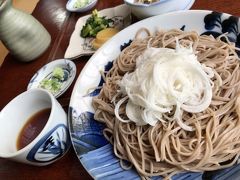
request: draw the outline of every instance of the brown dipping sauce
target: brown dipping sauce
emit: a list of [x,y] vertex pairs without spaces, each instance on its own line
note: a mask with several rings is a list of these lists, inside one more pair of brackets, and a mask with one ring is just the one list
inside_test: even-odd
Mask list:
[[40,133],[46,124],[50,115],[51,111],[51,108],[48,108],[41,110],[34,114],[28,119],[26,123],[21,130],[17,140],[17,150],[19,150],[23,148],[33,141]]

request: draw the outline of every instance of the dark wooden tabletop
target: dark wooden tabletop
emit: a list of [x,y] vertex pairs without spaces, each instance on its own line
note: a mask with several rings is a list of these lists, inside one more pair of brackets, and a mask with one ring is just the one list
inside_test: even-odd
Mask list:
[[[9,54],[5,59],[3,64],[0,69],[0,110],[12,99],[19,94],[25,91],[29,81],[35,72],[44,65],[53,60],[63,58],[76,22],[78,18],[91,12],[81,13],[73,13],[67,12],[65,8],[67,0],[40,0],[32,15],[35,17],[44,25],[51,35],[52,39],[51,45],[43,55],[34,61],[27,63],[22,63],[18,61],[12,56]],[[74,152],[72,147],[69,152],[60,160],[50,165],[43,167],[35,167],[14,162],[4,159],[0,159],[0,179],[80,179],[87,180],[91,178],[82,166]],[[190,9],[205,9],[228,13],[236,16],[240,16],[240,1],[236,0],[196,0],[192,8]],[[116,0],[112,1],[108,0],[99,0],[96,6],[98,10],[118,5],[123,3],[123,0]],[[89,58],[90,57],[82,57],[74,61],[77,67],[77,74],[78,76],[81,70]],[[59,98],[59,101],[64,101],[70,98],[74,82],[64,95]]]

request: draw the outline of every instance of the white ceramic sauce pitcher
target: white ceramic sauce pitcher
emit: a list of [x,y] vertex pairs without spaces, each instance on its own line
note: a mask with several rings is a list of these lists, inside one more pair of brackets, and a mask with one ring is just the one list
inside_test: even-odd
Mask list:
[[28,62],[33,60],[40,56],[48,47],[51,41],[51,37],[47,30],[31,15],[19,10],[12,7],[12,0],[0,0],[0,39],[2,42],[10,52],[13,55],[20,61]]

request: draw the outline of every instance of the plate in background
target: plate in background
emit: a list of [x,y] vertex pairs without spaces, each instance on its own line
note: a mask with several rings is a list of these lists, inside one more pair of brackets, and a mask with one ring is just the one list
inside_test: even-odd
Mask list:
[[[85,55],[92,55],[95,51],[92,46],[92,42],[95,38],[81,38],[80,33],[82,28],[85,24],[87,19],[92,15],[90,14],[91,15],[84,16],[78,19],[76,23],[75,28],[71,36],[68,47],[65,53],[64,58],[70,59],[74,59]],[[131,12],[128,6],[124,4],[123,5],[117,6],[113,8],[110,8],[99,11],[98,12],[100,17],[105,16],[113,21],[113,27],[115,27],[118,29],[122,29],[126,27],[131,24],[131,18],[130,14]]]
[[66,5],[66,9],[71,12],[85,12],[91,9],[95,6],[98,1],[99,0],[89,0],[86,2],[88,3],[80,7],[76,7],[76,4],[75,3],[82,1],[87,1],[85,0],[68,0],[67,4]]

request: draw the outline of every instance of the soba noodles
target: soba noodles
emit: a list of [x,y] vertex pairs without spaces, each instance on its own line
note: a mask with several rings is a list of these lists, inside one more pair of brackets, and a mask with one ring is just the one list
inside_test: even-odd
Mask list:
[[[238,97],[240,86],[240,80],[239,59],[235,51],[235,45],[229,42],[224,35],[216,39],[211,36],[200,36],[195,32],[184,32],[180,30],[159,31],[152,35],[146,30],[148,36],[144,38],[139,38],[143,30],[141,30],[131,44],[123,50],[117,59],[115,60],[111,69],[106,75],[104,84],[99,95],[93,98],[93,106],[95,110],[95,119],[106,124],[104,131],[104,135],[113,145],[115,155],[122,160],[127,160],[135,167],[137,171],[142,177],[159,176],[170,177],[178,172],[189,171],[198,172],[215,170],[225,168],[231,166],[237,162],[240,154],[240,97]],[[164,47],[174,49],[176,48],[176,37],[180,45],[186,47],[192,47],[194,53],[197,57],[199,62],[205,66],[213,69],[214,75],[211,79],[212,83],[212,99],[210,104],[203,112],[193,113],[183,111],[182,116],[182,121],[194,129],[190,131],[181,128],[176,121],[158,121],[154,126],[148,125],[137,125],[133,122],[123,122],[116,118],[114,110],[116,103],[124,97],[124,94],[119,93],[119,82],[126,73],[134,72],[136,67],[136,59],[149,47]],[[119,110],[119,116],[124,119],[128,119],[125,112],[127,99],[121,106]],[[227,43],[220,40],[222,38],[226,39]],[[123,168],[127,168],[122,162]]]

